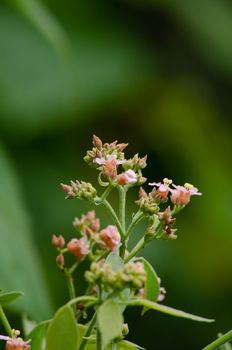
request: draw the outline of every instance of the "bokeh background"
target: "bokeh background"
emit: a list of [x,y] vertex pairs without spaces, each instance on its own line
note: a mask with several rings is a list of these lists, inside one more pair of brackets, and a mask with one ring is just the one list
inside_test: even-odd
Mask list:
[[[134,309],[126,313],[126,320],[131,323],[129,338],[150,350],[157,349],[198,350],[215,338],[218,332],[224,332],[232,328],[232,280],[231,276],[232,260],[231,252],[232,240],[231,133],[232,45],[232,3],[228,0],[215,1],[209,0],[182,1],[178,0],[99,0],[76,1],[72,0],[10,0],[0,2],[0,287],[6,290],[24,290],[25,296],[8,310],[12,318],[20,319],[14,310],[23,311],[32,319],[39,320],[51,317],[55,309],[68,299],[66,284],[55,265],[55,253],[50,244],[52,233],[62,234],[69,239],[74,233],[72,226],[73,218],[90,209],[89,203],[65,200],[59,184],[74,179],[83,179],[95,182],[95,173],[81,159],[91,147],[92,133],[98,134],[105,142],[116,140],[129,143],[128,157],[137,152],[142,156],[148,154],[148,166],[144,172],[150,181],[158,181],[167,176],[180,184],[187,181],[196,185],[205,195],[193,199],[190,205],[178,217],[178,240],[171,242],[154,242],[144,250],[144,255],[150,259],[167,290],[165,304],[217,320],[214,324],[199,324],[150,311],[141,318],[140,310]],[[110,223],[101,208],[96,208],[104,224]],[[133,211],[135,194],[130,197],[129,211]],[[133,238],[142,234],[142,225]]]

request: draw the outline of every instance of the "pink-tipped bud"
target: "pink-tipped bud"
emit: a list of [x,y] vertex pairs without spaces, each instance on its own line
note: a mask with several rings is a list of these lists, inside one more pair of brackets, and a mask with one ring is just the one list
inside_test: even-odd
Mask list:
[[64,256],[61,254],[59,254],[56,258],[56,262],[58,266],[63,266],[64,264]]
[[87,239],[84,237],[80,238],[82,239],[72,239],[67,245],[67,247],[68,251],[74,255],[78,261],[82,261],[89,253],[89,245]]
[[145,190],[141,187],[140,186],[139,193],[139,198],[146,198],[147,196],[147,194]]
[[93,135],[93,144],[96,148],[100,150],[102,147],[102,142],[100,138],[95,135]]
[[122,152],[128,145],[128,143],[119,143],[121,144],[117,144],[116,147],[116,148],[118,152]]
[[61,235],[59,235],[59,237],[54,234],[53,233],[52,240],[52,245],[57,248],[63,248],[65,244],[65,241],[63,236]]
[[121,237],[116,227],[112,225],[110,225],[108,226],[100,232],[99,236],[105,247],[106,246],[109,250],[113,251],[119,244],[121,240]]
[[76,194],[73,188],[73,186],[68,185],[61,183],[61,186],[64,191],[67,195],[66,195],[65,199],[71,199],[75,198]]

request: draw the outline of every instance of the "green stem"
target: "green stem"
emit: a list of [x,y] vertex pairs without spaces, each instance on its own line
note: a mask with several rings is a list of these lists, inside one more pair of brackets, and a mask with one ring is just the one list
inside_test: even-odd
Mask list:
[[126,257],[124,261],[126,263],[130,261],[133,257],[137,255],[138,252],[144,248],[146,243],[144,238],[143,236],[131,251]]
[[219,338],[214,341],[210,344],[203,348],[202,350],[212,350],[216,349],[220,346],[227,342],[228,341],[232,340],[232,330],[230,330]]
[[67,284],[68,286],[70,299],[74,299],[76,297],[74,285],[73,280],[73,278],[70,272],[67,271],[66,274],[67,280]]
[[66,304],[70,306],[71,306],[71,305],[82,302],[91,301],[95,303],[99,302],[98,301],[98,299],[97,298],[92,296],[88,296],[84,295],[84,296],[77,297],[71,300]]
[[109,185],[103,193],[101,197],[100,198],[100,202],[102,202],[107,198],[111,191],[112,191],[113,187],[112,185]]
[[117,346],[116,343],[112,342],[110,345],[110,350],[116,350]]
[[87,337],[89,337],[94,326],[96,322],[96,312],[95,312],[89,324],[88,328],[85,333],[83,337],[80,345],[78,350],[83,350],[88,340]]
[[120,234],[123,235],[124,233],[120,222],[114,210],[108,201],[105,199],[102,203],[108,211],[113,219],[115,224],[118,229]]
[[135,215],[134,216],[127,230],[126,234],[126,238],[128,238],[131,232],[132,232],[134,228],[137,224],[143,217],[144,216],[143,212],[139,209]]
[[118,186],[119,198],[119,220],[122,227],[123,233],[124,237],[125,235],[126,227],[125,216],[126,198],[126,188],[122,186]]
[[3,326],[4,326],[7,333],[11,338],[12,336],[12,329],[3,310],[2,306],[0,304],[0,318],[2,322]]
[[97,335],[96,340],[96,350],[103,350],[102,344],[100,331],[97,329],[97,333],[96,337]]

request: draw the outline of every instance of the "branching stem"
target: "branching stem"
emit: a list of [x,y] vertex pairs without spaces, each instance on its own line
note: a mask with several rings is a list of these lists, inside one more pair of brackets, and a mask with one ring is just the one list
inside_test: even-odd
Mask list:
[[219,338],[214,341],[210,344],[203,348],[202,350],[213,350],[218,348],[222,345],[231,340],[232,340],[232,330],[230,330]]

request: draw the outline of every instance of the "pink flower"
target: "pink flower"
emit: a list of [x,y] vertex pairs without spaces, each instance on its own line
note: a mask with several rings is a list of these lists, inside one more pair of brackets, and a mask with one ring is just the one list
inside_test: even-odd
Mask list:
[[82,261],[89,253],[89,244],[86,238],[84,237],[83,237],[79,239],[73,238],[67,245],[67,247],[68,251],[74,255],[78,261]]
[[152,192],[152,196],[153,196],[159,200],[161,201],[165,201],[167,198],[168,194],[170,190],[169,186],[172,182],[173,181],[166,178],[163,181],[163,183],[159,182],[158,183],[154,182],[153,183],[149,183],[149,185],[154,186],[155,186]]
[[117,178],[117,183],[120,185],[133,184],[137,182],[137,174],[132,170],[130,169],[128,170],[123,173],[118,175]]
[[177,186],[173,184],[174,189],[170,188],[171,196],[171,200],[174,205],[179,205],[184,206],[188,204],[192,195],[201,195],[203,194],[197,191],[199,190],[192,185],[187,183],[183,186]]
[[113,251],[119,244],[121,240],[121,237],[116,227],[117,226],[109,225],[105,228],[106,229],[101,230],[99,236],[105,247],[106,246],[109,250]]
[[94,161],[96,163],[100,165],[105,165],[107,161],[108,162],[115,161],[115,164],[118,165],[124,164],[127,160],[121,160],[117,159],[117,156],[112,154],[111,155],[107,155],[105,159],[105,157],[98,158],[100,157],[95,158]]
[[8,336],[0,335],[0,340],[6,340],[6,345],[5,349],[8,350],[30,350],[30,346],[29,344],[31,340],[25,341],[21,338],[17,336],[21,333],[20,332],[16,330],[12,330],[13,335],[12,337]]

